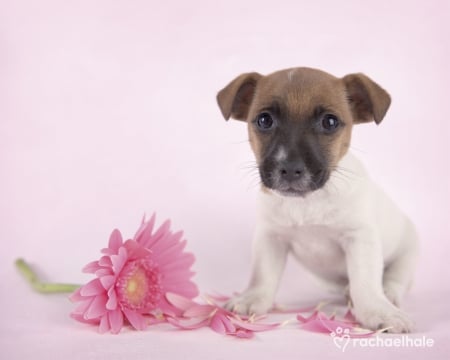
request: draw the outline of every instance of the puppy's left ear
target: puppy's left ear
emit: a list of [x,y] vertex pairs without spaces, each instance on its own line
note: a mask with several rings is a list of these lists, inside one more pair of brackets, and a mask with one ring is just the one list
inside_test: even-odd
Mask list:
[[391,103],[391,99],[388,93],[376,83],[368,77],[360,72],[356,74],[350,74],[344,77],[343,81],[347,90],[348,97],[354,120],[354,123],[363,123],[373,121],[378,124],[382,121]]

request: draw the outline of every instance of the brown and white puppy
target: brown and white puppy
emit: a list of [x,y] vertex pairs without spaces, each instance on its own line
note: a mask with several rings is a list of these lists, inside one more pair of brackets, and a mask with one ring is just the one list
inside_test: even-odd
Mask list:
[[390,95],[364,74],[353,74],[338,78],[319,70],[307,68],[295,68],[276,72],[267,76],[256,73],[241,74],[217,94],[217,100],[223,116],[247,122],[250,143],[256,158],[262,184],[259,200],[257,223],[254,238],[252,274],[247,290],[230,301],[226,306],[240,313],[264,313],[271,309],[288,252],[292,252],[303,265],[322,279],[342,289],[348,289],[352,301],[354,314],[363,326],[373,329],[388,327],[390,332],[410,332],[413,322],[397,307],[401,297],[410,284],[417,251],[415,230],[409,220],[369,178],[360,162],[348,152],[353,125],[373,121],[379,124],[390,106]]

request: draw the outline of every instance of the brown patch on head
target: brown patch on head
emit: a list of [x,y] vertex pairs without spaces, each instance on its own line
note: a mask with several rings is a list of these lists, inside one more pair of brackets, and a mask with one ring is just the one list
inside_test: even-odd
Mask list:
[[[262,179],[268,188],[279,186],[290,171],[287,164],[294,169],[294,174],[310,179],[312,189],[322,186],[349,148],[353,124],[374,120],[379,123],[385,114],[390,103],[389,95],[380,87],[363,74],[352,74],[340,79],[322,71],[308,68],[296,68],[276,72],[266,76],[255,73],[242,74],[217,94],[218,103],[225,118],[233,117],[242,120],[246,120],[248,124],[249,139],[259,165]],[[305,181],[296,187],[300,189],[306,188]]]
[[308,68],[297,68],[279,71],[264,77],[260,78],[248,113],[249,127],[249,135],[255,154],[265,147],[267,140],[258,136],[258,129],[251,125],[251,121],[260,113],[266,110],[277,112],[288,122],[293,124],[298,123],[300,128],[305,127],[307,122],[319,112],[329,112],[338,116],[347,125],[345,130],[340,133],[338,137],[330,141],[326,138],[320,139],[323,146],[328,148],[332,154],[336,155],[333,163],[336,164],[348,149],[351,136],[351,129],[352,119],[347,100],[347,93],[345,87],[340,79],[322,71]]

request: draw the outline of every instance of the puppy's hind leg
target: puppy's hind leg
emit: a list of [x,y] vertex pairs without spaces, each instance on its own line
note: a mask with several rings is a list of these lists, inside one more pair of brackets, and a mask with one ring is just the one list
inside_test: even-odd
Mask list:
[[401,249],[398,254],[384,269],[383,280],[383,286],[385,295],[394,305],[399,306],[402,298],[411,285],[418,252],[418,238],[415,230],[412,224],[408,224],[407,230],[405,232],[402,251]]

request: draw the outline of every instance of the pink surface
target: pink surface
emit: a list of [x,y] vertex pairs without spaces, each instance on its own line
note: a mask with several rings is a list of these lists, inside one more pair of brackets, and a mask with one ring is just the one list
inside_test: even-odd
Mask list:
[[[448,1],[379,1],[365,4],[359,1],[189,1],[43,1],[4,0],[0,2],[0,237],[2,241],[0,275],[3,282],[0,305],[4,311],[0,325],[0,357],[9,359],[180,358],[324,358],[364,356],[368,358],[444,358],[449,352],[450,315],[447,305],[450,299],[448,273],[450,190],[449,140],[450,124],[446,108],[450,91],[448,26],[450,9]],[[249,274],[250,240],[254,218],[257,179],[247,168],[252,160],[244,123],[223,121],[215,101],[215,93],[236,75],[250,70],[265,73],[292,66],[318,67],[339,76],[358,71],[365,72],[389,91],[394,101],[385,121],[378,127],[372,124],[358,127],[354,131],[353,151],[365,161],[371,173],[414,220],[422,236],[422,254],[415,287],[404,303],[418,323],[417,336],[425,335],[436,340],[433,348],[356,348],[340,353],[328,336],[313,334],[293,328],[259,334],[257,339],[248,342],[225,338],[205,330],[184,333],[160,328],[141,333],[128,331],[118,336],[98,335],[67,317],[72,307],[63,297],[45,297],[32,293],[20,279],[11,263],[20,255],[38,265],[45,278],[57,281],[86,282],[89,278],[79,271],[84,264],[95,259],[115,226],[131,237],[144,212],[158,211],[160,221],[170,216],[174,230],[183,229],[189,242],[188,249],[196,254],[196,281],[202,292],[213,291],[227,293],[244,288]],[[328,297],[292,262],[281,285],[279,301],[309,302]]]

